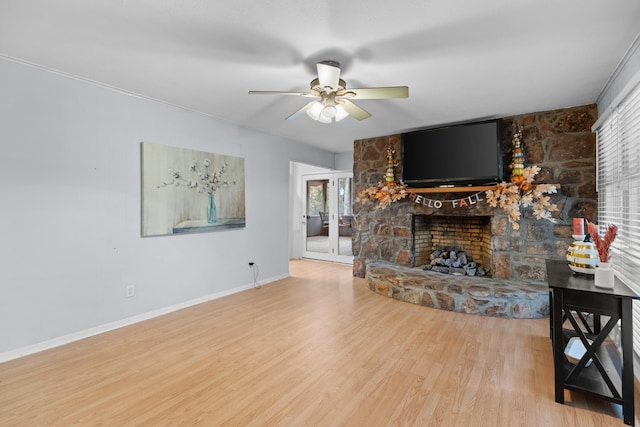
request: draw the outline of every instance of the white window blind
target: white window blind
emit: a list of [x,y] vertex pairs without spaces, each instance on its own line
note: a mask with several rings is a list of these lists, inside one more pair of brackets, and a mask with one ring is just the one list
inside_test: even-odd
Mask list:
[[[618,225],[618,235],[612,246],[612,264],[618,278],[640,295],[640,85],[637,85],[611,113],[596,131],[597,139],[597,179],[598,201],[598,222],[602,233],[608,224]],[[640,304],[634,300],[633,313],[633,341],[636,355],[640,357]]]

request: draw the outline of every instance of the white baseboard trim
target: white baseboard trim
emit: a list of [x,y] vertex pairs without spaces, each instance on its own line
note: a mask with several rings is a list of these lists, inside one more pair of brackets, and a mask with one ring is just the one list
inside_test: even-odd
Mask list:
[[[189,307],[217,299],[253,288],[255,284],[251,283],[212,294],[156,310],[87,329],[62,336],[42,342],[2,353],[0,353],[0,363],[5,362],[74,342],[86,338],[124,327],[160,316]],[[260,280],[259,284],[261,286],[290,277],[288,273],[282,275]]]

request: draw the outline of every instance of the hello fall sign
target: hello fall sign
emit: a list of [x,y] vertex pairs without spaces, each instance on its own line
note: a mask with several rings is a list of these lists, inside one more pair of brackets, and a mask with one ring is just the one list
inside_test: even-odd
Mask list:
[[453,208],[469,207],[485,200],[481,196],[482,192],[478,192],[472,195],[463,198],[448,200],[439,200],[427,198],[418,194],[409,191],[409,196],[415,203],[423,205],[431,208],[440,209],[445,205],[449,205]]

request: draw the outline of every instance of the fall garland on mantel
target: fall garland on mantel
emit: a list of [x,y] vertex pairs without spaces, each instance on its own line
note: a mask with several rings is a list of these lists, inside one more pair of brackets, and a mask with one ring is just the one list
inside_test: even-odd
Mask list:
[[552,194],[557,192],[556,186],[552,184],[545,184],[531,185],[540,168],[536,166],[530,166],[523,169],[522,177],[522,181],[518,182],[503,182],[498,184],[497,189],[486,191],[487,201],[492,208],[498,206],[504,210],[508,215],[509,220],[515,230],[519,230],[519,222],[522,208],[532,207],[534,216],[538,219],[543,219],[552,220],[552,215],[551,213],[558,210],[557,205],[550,202],[550,197],[546,194]]
[[385,180],[365,189],[358,194],[355,201],[359,203],[374,201],[378,202],[374,209],[384,209],[392,203],[400,200],[408,196],[416,203],[438,209],[449,203],[452,208],[467,207],[485,200],[480,196],[484,193],[490,206],[502,208],[508,215],[509,220],[515,230],[519,229],[519,221],[521,217],[521,209],[528,207],[532,208],[534,216],[538,219],[552,220],[551,213],[558,210],[557,204],[552,204],[548,195],[557,192],[557,187],[552,184],[532,184],[540,170],[538,166],[524,167],[524,156],[521,144],[523,130],[521,126],[514,125],[513,146],[513,160],[511,165],[512,173],[511,181],[498,183],[495,189],[478,192],[470,196],[449,200],[431,199],[407,190],[407,185],[395,181],[395,172],[398,162],[394,160],[395,150],[390,146],[386,150],[387,166],[384,176]]

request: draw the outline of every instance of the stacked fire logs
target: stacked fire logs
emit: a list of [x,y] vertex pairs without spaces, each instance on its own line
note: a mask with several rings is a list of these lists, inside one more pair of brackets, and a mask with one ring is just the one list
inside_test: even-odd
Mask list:
[[442,273],[456,275],[479,276],[488,276],[487,270],[483,267],[474,262],[471,256],[467,254],[461,248],[451,247],[442,248],[438,248],[430,254],[431,261],[429,265],[424,265],[423,270],[429,270]]

